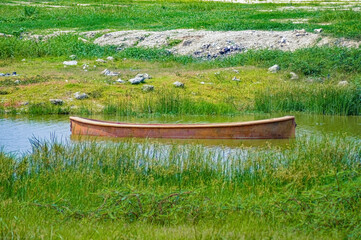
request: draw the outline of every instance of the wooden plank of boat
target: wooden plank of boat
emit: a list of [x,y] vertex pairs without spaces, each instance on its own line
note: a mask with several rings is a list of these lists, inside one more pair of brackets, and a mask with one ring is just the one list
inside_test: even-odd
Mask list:
[[170,138],[193,139],[281,139],[294,138],[296,125],[294,116],[286,116],[284,117],[262,120],[243,122],[208,124],[143,124],[121,123],[89,119],[77,117],[70,117],[71,129],[72,134],[77,135],[103,136],[114,137],[129,137],[152,138]]

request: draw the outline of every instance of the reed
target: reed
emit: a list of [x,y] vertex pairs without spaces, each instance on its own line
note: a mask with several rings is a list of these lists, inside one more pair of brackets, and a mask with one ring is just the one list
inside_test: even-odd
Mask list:
[[359,115],[361,112],[361,92],[359,88],[355,87],[343,87],[327,84],[313,84],[312,87],[308,84],[301,83],[297,85],[287,85],[279,87],[270,87],[260,91],[255,94],[255,110],[265,112],[285,111],[283,112],[294,111],[323,114],[346,115]]
[[[218,147],[205,147],[201,145],[180,145],[175,143],[163,144],[146,140],[142,142],[131,140],[105,144],[93,141],[64,144],[53,141],[32,140],[33,151],[17,157],[0,153],[0,164],[1,202],[3,206],[0,211],[2,218],[0,226],[2,236],[19,236],[17,230],[8,228],[15,221],[13,216],[23,216],[19,227],[33,217],[25,212],[32,212],[38,215],[44,213],[53,220],[53,228],[57,229],[62,225],[63,219],[89,221],[96,225],[111,222],[150,224],[154,226],[179,226],[190,224],[195,226],[219,221],[232,229],[241,227],[232,223],[232,219],[246,215],[271,225],[278,225],[307,233],[318,231],[331,232],[339,236],[355,238],[360,234],[359,223],[360,219],[361,177],[360,167],[361,151],[359,141],[350,139],[322,137],[318,139],[306,137],[291,143],[288,147],[282,149],[269,147],[259,149],[245,148],[234,149]],[[47,229],[39,218],[38,221],[40,228]],[[49,230],[44,230],[46,235],[50,234]]]

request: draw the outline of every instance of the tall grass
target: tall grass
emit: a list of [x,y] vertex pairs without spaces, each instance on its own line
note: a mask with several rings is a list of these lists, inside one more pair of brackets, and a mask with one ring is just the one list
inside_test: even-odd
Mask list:
[[[279,223],[289,227],[307,232],[320,231],[337,231],[346,237],[355,238],[360,234],[361,207],[360,203],[361,193],[361,174],[360,170],[361,150],[359,142],[345,139],[331,139],[323,136],[321,139],[310,139],[298,140],[285,149],[268,148],[255,150],[251,149],[210,148],[197,145],[180,145],[172,144],[164,145],[148,141],[142,143],[131,140],[105,145],[98,142],[85,142],[65,145],[54,142],[33,141],[33,151],[17,159],[0,152],[0,201],[8,207],[1,208],[2,221],[8,226],[20,211],[44,211],[55,220],[54,226],[61,223],[62,219],[79,219],[88,220],[100,224],[107,221],[136,222],[166,225],[197,224],[201,222],[208,224],[214,221],[227,221],[227,217],[249,215],[263,222],[274,224]],[[1,234],[10,233],[3,223]],[[17,204],[18,208],[13,209],[10,204]]]
[[300,84],[298,85],[287,85],[280,87],[273,87],[260,91],[255,94],[255,110],[263,112],[294,111],[324,114],[345,115],[359,115],[361,112],[361,89],[356,87],[343,87],[327,84],[313,84],[311,87],[310,84]]

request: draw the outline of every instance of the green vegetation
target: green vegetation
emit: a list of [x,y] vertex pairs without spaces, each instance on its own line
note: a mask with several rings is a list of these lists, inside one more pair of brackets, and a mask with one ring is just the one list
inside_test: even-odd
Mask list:
[[[0,32],[14,34],[26,31],[44,31],[55,28],[60,29],[96,30],[108,28],[120,30],[138,29],[163,30],[186,28],[214,30],[244,30],[248,29],[271,30],[290,30],[304,28],[309,31],[320,27],[324,28],[325,33],[340,37],[360,38],[361,27],[360,14],[345,3],[337,4],[330,8],[319,3],[261,4],[237,4],[217,2],[185,1],[132,1],[128,0],[118,1],[105,0],[101,1],[89,0],[85,1],[55,1],[41,5],[25,6],[0,5]],[[299,24],[293,23],[290,19],[305,19],[309,22]],[[306,7],[315,8],[317,10],[310,10]],[[79,2],[89,4],[81,6]],[[50,7],[54,5],[62,7]]]
[[[361,236],[361,200],[361,175],[360,168],[361,150],[359,142],[343,139],[322,137],[317,139],[300,139],[284,149],[271,148],[259,149],[238,149],[207,148],[195,145],[161,144],[146,142],[125,141],[103,146],[95,142],[85,142],[65,145],[55,142],[45,142],[34,139],[32,152],[17,158],[0,152],[0,192],[1,238],[27,238],[41,234],[48,239],[52,234],[58,238],[75,235],[81,238],[87,238],[90,234],[99,239],[107,229],[113,229],[116,235],[107,235],[108,238],[121,237],[131,237],[129,232],[120,230],[139,228],[136,233],[150,227],[157,230],[153,237],[162,237],[162,228],[171,229],[179,225],[172,238],[177,239],[182,238],[182,230],[187,231],[186,238],[198,238],[187,228],[192,228],[209,239],[224,235],[230,238],[249,237],[273,237],[282,236],[288,238],[311,235],[316,236],[356,239]],[[97,232],[70,227],[65,230],[63,226],[79,223],[97,226]],[[205,226],[213,229],[211,233],[202,228]]]

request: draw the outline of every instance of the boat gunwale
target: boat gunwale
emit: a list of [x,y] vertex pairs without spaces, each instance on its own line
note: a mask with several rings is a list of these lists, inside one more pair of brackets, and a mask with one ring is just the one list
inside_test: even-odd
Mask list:
[[185,128],[218,128],[235,127],[246,126],[266,124],[273,123],[282,122],[291,120],[295,120],[295,116],[287,116],[276,118],[267,119],[242,122],[226,123],[214,123],[208,124],[210,123],[202,124],[146,124],[122,123],[107,121],[97,120],[71,116],[70,121],[82,123],[90,125],[106,127],[129,128],[154,128],[171,129],[176,128],[180,129]]

